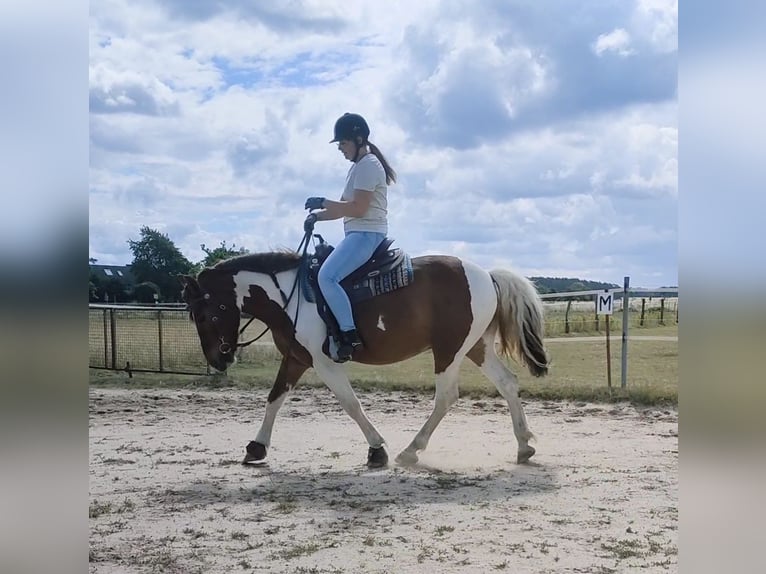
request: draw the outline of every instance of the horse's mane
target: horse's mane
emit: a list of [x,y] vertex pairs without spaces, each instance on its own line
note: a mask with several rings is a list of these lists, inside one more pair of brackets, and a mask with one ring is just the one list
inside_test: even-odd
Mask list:
[[235,273],[241,271],[247,271],[259,273],[277,273],[295,268],[300,264],[301,258],[300,254],[292,250],[286,249],[270,252],[249,254],[237,256],[216,263],[212,268],[217,270]]

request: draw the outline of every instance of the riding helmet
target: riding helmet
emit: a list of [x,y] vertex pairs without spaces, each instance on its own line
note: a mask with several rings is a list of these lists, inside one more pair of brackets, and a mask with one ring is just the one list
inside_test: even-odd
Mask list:
[[342,140],[354,140],[357,136],[361,137],[365,142],[370,133],[369,125],[361,115],[353,113],[346,113],[336,121],[334,128],[334,138],[329,142],[332,143]]

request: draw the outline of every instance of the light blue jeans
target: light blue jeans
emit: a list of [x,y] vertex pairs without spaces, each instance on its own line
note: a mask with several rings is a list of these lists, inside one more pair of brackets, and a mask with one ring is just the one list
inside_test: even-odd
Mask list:
[[341,281],[367,261],[386,236],[383,233],[352,231],[347,233],[322,265],[319,271],[318,278],[319,285],[328,305],[335,316],[342,331],[348,331],[355,328],[351,305],[347,295],[340,285]]

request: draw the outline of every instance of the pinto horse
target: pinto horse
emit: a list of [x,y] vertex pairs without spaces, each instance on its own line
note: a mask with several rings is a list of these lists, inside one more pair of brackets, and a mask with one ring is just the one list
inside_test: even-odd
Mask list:
[[[434,359],[435,401],[432,413],[409,445],[395,458],[398,464],[415,464],[418,460],[418,452],[425,449],[434,430],[458,398],[458,371],[463,359],[468,356],[497,388],[510,407],[514,433],[518,443],[517,463],[526,462],[536,451],[528,443],[532,437],[519,396],[517,378],[497,354],[496,341],[502,354],[515,358],[535,376],[547,375],[548,359],[543,344],[543,305],[532,282],[509,270],[487,271],[470,262],[453,256],[437,255],[412,258],[413,280],[408,286],[353,304],[355,322],[364,345],[354,353],[354,362],[382,365],[400,362],[430,349]],[[322,351],[328,329],[317,311],[316,303],[309,302],[298,285],[303,255],[290,250],[237,256],[202,270],[197,277],[183,276],[183,295],[197,330],[205,357],[213,368],[224,372],[235,360],[235,351],[239,344],[241,313],[246,313],[262,321],[272,331],[274,343],[282,357],[277,377],[268,396],[263,422],[254,440],[247,445],[243,464],[265,460],[277,412],[304,372],[311,367],[335,395],[347,414],[358,424],[369,445],[367,463],[370,468],[388,464],[384,439],[366,415],[352,388],[344,365],[336,363]]]

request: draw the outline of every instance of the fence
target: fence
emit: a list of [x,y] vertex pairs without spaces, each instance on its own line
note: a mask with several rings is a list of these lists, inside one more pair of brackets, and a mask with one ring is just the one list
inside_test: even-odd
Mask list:
[[[91,304],[89,308],[89,364],[90,368],[138,372],[149,372],[200,375],[211,372],[202,353],[197,333],[184,307],[171,305],[155,306],[142,306]],[[619,289],[609,290],[615,299],[614,314],[610,324],[610,331],[622,332],[627,337],[628,329],[678,323],[678,290],[669,288],[652,290],[627,290],[628,313],[622,305],[626,291]],[[601,332],[605,326],[604,318],[596,315],[596,297],[605,294],[602,290],[543,294],[546,320],[546,338],[581,332]],[[261,325],[254,325],[248,329],[259,333]],[[247,363],[249,353],[239,359]],[[623,345],[623,352],[627,353],[627,345]]]
[[205,374],[210,372],[201,350],[197,333],[183,306],[140,306],[89,304],[89,367],[99,369],[122,370],[129,372],[152,372],[182,374]]
[[[578,297],[589,296],[593,297],[594,313],[594,322],[598,330],[599,318],[596,313],[597,307],[597,297],[610,293],[615,301],[619,300],[620,306],[614,305],[613,311],[621,311],[615,314],[619,320],[608,323],[610,333],[617,327],[622,332],[621,347],[621,387],[626,387],[627,381],[628,357],[628,335],[631,324],[631,297],[641,296],[641,312],[638,321],[642,327],[646,322],[646,299],[660,294],[660,303],[659,324],[665,324],[666,318],[665,309],[666,295],[670,294],[675,295],[674,316],[674,322],[678,323],[678,288],[662,288],[653,290],[639,289],[629,289],[629,282],[630,278],[626,276],[624,280],[624,286],[622,290],[618,288],[605,290],[549,294],[543,295],[543,298],[553,298]],[[572,300],[567,301],[567,308],[565,316],[565,332],[570,332],[569,317]],[[619,323],[619,327],[614,326],[610,323]]]
[[[604,290],[541,294],[545,309],[546,337],[582,332],[601,332],[605,327],[604,317],[597,315],[597,296],[605,294]],[[628,294],[629,312],[627,316],[630,328],[653,327],[678,324],[678,288],[664,288],[653,290],[630,290]],[[624,318],[623,305],[624,291],[615,289],[605,291],[612,293],[614,298],[614,313],[610,325],[610,331],[621,331]]]

